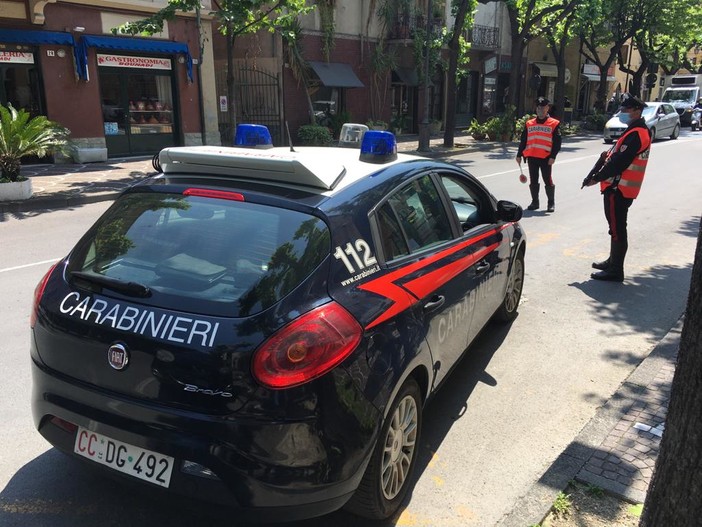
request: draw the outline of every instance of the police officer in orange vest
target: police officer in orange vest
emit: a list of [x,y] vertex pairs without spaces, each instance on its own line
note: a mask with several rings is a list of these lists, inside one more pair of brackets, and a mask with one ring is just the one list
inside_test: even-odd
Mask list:
[[524,156],[527,160],[529,171],[532,202],[526,209],[535,210],[539,208],[539,169],[543,178],[548,201],[547,212],[555,212],[555,186],[552,179],[552,166],[561,147],[560,122],[549,115],[550,101],[544,97],[538,97],[536,101],[536,117],[527,121],[521,139],[516,159],[520,165]]
[[624,278],[623,264],[628,247],[627,228],[628,209],[639,193],[644,177],[649,155],[651,142],[650,132],[641,116],[643,108],[647,105],[641,100],[628,94],[621,103],[619,119],[629,124],[624,133],[610,150],[601,154],[600,158],[583,182],[583,187],[600,183],[600,189],[604,197],[604,211],[608,224],[611,241],[609,258],[601,262],[593,262],[592,267],[600,271],[590,274],[592,278],[598,280],[622,282]]

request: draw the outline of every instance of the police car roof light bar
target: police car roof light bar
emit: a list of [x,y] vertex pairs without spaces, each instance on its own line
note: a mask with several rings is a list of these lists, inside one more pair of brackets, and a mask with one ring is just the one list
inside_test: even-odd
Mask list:
[[397,158],[397,145],[395,136],[391,132],[385,131],[369,130],[364,134],[361,146],[360,161],[377,164],[380,164],[396,160]]
[[250,124],[239,124],[237,126],[234,143],[234,146],[256,148],[272,148],[273,146],[271,135],[267,127],[262,125]]

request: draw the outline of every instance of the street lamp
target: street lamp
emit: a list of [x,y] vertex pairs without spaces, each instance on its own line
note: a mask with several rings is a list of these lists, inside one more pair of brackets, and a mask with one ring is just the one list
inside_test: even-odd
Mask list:
[[418,152],[430,152],[430,137],[429,114],[430,109],[429,90],[431,37],[432,27],[432,0],[427,0],[426,30],[425,55],[425,62],[424,67],[425,71],[424,78],[424,109],[422,121],[420,125],[419,134]]

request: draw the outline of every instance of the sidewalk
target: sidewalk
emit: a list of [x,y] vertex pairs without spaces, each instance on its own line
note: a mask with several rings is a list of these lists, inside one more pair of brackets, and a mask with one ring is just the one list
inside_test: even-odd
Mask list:
[[[566,488],[569,481],[576,479],[599,487],[610,493],[629,501],[643,502],[649,485],[659,448],[682,326],[682,318],[678,323],[626,380],[543,475],[499,523],[500,527],[523,527],[540,523],[548,512],[558,492]],[[107,163],[47,165],[31,165],[22,167],[22,174],[32,179],[34,195],[29,200],[0,203],[0,223],[5,214],[19,214],[34,210],[63,208],[101,201],[113,200],[123,189],[143,178],[156,174],[149,157],[110,159]],[[422,154],[426,157],[444,157],[497,148],[513,148],[516,154],[517,143],[480,143],[464,133],[456,135],[454,148],[443,147],[443,137],[431,137],[431,152]],[[398,152],[417,153],[418,135],[398,136]]]
[[[32,179],[33,195],[29,200],[9,202],[0,202],[0,213],[20,213],[40,209],[49,209],[70,207],[83,204],[114,199],[123,189],[148,176],[156,174],[151,162],[151,156],[126,158],[112,158],[103,163],[27,165],[22,167],[21,174]],[[442,157],[461,154],[481,149],[491,149],[503,144],[477,142],[465,132],[456,133],[453,149],[443,147],[443,136],[433,136],[430,141],[430,152],[418,154],[418,135],[402,135],[397,138],[399,152],[416,154],[426,157]],[[505,143],[514,146],[516,152],[516,143]]]

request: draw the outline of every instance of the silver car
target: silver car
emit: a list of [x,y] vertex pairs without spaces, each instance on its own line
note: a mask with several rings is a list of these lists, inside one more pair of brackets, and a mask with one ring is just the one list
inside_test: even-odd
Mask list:
[[[678,114],[672,105],[668,103],[658,102],[646,102],[647,106],[643,109],[642,116],[645,120],[648,127],[651,131],[652,140],[663,137],[669,137],[676,140],[680,132],[680,119]],[[617,139],[623,134],[627,127],[619,118],[620,112],[617,112],[605,125],[603,138],[605,143],[610,144]]]

